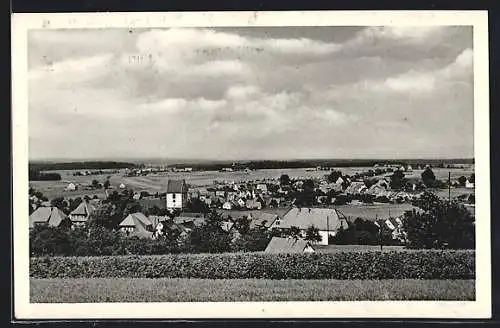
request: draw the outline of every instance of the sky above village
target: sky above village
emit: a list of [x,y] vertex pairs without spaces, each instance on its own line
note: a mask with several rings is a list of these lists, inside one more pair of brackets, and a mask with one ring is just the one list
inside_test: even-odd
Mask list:
[[473,157],[473,106],[472,27],[410,27],[319,27],[271,28],[46,30],[30,31],[28,36],[29,102],[29,159],[71,158],[147,158],[231,159],[364,158]]

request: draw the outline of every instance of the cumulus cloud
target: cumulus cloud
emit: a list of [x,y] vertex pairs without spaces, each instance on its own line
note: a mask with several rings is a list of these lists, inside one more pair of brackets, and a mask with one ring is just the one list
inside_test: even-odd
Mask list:
[[258,33],[242,29],[193,29],[37,31],[29,35],[29,91],[30,157],[146,156],[210,158],[342,157],[379,155],[396,156],[404,151],[411,155],[440,154],[444,156],[471,156],[473,149],[472,30],[462,27],[393,26],[357,28],[295,28],[291,30],[267,28]]

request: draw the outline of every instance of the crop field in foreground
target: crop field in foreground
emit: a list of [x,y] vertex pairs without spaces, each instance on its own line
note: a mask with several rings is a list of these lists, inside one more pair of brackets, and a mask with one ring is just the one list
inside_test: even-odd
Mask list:
[[475,280],[283,280],[249,279],[214,280],[208,279],[166,279],[101,278],[97,279],[30,279],[30,303],[66,303],[123,302],[198,302],[251,301],[366,301],[403,300],[475,300]]

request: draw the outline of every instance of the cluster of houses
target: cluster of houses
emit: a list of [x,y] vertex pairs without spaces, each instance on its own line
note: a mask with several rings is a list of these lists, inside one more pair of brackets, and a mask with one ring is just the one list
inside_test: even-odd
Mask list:
[[[314,243],[321,245],[328,245],[331,239],[341,229],[349,229],[347,218],[335,208],[309,207],[304,208],[292,206],[282,214],[268,212],[255,209],[244,213],[243,217],[248,220],[250,228],[259,228],[267,230],[277,229],[283,231],[298,229],[299,233],[294,239],[274,237],[265,252],[276,252],[287,248],[291,253],[300,250],[306,252],[314,251],[314,247],[304,240],[307,230],[312,226],[318,229],[320,240]],[[142,238],[157,238],[165,234],[174,233],[180,238],[187,237],[192,229],[203,225],[206,219],[203,213],[188,213],[184,211],[189,192],[184,180],[171,180],[168,184],[165,203],[169,210],[178,209],[180,214],[175,216],[146,215],[140,212],[128,214],[118,225],[118,229],[127,236],[136,236]],[[98,205],[97,200],[85,200],[67,216],[58,207],[40,206],[29,216],[30,228],[40,225],[49,226],[58,226],[65,224],[76,227],[85,225]],[[234,238],[238,238],[239,234],[235,226],[235,218],[223,217],[220,227]],[[384,224],[393,231],[395,239],[400,235],[401,220],[391,218],[376,224]]]

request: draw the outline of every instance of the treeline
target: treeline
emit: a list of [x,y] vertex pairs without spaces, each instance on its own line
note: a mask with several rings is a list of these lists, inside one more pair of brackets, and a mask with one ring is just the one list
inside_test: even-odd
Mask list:
[[312,168],[319,167],[323,168],[360,167],[369,167],[377,165],[407,165],[422,166],[429,165],[433,167],[446,167],[453,164],[474,164],[474,159],[416,159],[394,160],[360,159],[327,159],[325,160],[284,160],[280,161],[276,160],[247,161],[231,162],[201,163],[196,163],[190,164],[180,163],[172,166],[179,168],[191,167],[195,170],[221,170],[224,168],[230,167],[236,170],[243,170],[247,168],[252,170],[261,169],[282,169],[305,168]]
[[46,173],[35,170],[30,168],[29,171],[29,181],[57,181],[61,180],[61,175],[57,173]]
[[133,163],[126,162],[104,161],[83,161],[81,162],[63,162],[57,163],[39,162],[35,162],[29,163],[30,170],[39,171],[67,170],[79,170],[86,169],[90,170],[107,169],[115,169],[134,168],[138,166]]

